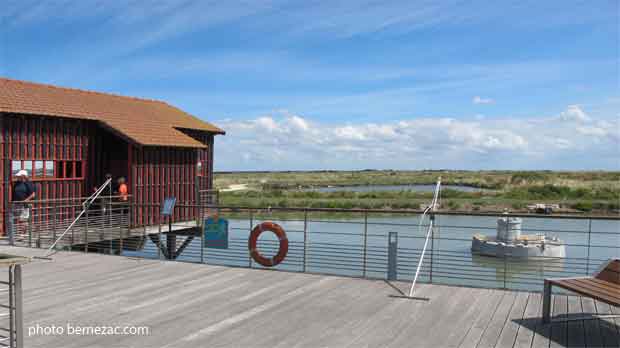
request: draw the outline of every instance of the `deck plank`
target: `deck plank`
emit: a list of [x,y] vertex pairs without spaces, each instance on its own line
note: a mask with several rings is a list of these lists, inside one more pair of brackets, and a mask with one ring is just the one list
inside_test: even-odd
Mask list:
[[[451,331],[455,330],[462,321],[462,317],[467,313],[465,309],[473,306],[478,295],[483,290],[470,288],[461,288],[456,292],[452,291],[452,297],[447,300],[440,313],[432,313],[432,315],[425,315],[424,319],[428,318],[428,324],[420,325],[416,325],[415,329],[411,329],[406,331],[403,336],[410,336],[414,335],[420,338],[415,340],[422,346],[427,346],[444,347],[449,345],[446,342],[449,337],[449,333],[445,330],[449,327]],[[402,347],[406,342],[395,340],[393,347]]]
[[[599,321],[599,328],[600,326],[602,340],[605,347],[620,347],[620,338],[618,334],[618,329],[615,323],[615,320],[611,318],[604,318]],[[595,301],[596,310],[598,314],[602,315],[606,315],[613,314],[610,305],[599,301]]]
[[504,326],[501,331],[496,347],[500,348],[505,347],[513,347],[520,327],[518,320],[522,320],[523,318],[526,307],[529,293],[524,292],[519,292],[516,297],[515,301],[510,311]]
[[491,295],[487,299],[482,309],[465,336],[461,341],[459,345],[460,348],[469,348],[476,347],[481,338],[492,319],[500,303],[501,303],[507,292],[501,291],[493,291]]
[[[611,313],[615,315],[614,321],[616,325],[616,327],[618,334],[618,340],[620,340],[620,307],[616,306],[610,306],[610,309]],[[618,266],[618,263],[615,264]]]
[[[548,348],[550,345],[550,340],[552,336],[552,324],[544,324],[540,319],[536,324],[534,337],[532,343],[532,348]],[[556,295],[552,295],[551,302],[551,312],[553,315],[556,311],[555,305],[556,307],[555,299]],[[538,316],[542,316],[541,312]],[[541,310],[542,308],[542,303],[541,304]],[[540,301],[542,302],[542,297]]]
[[485,307],[485,304],[491,301],[492,294],[497,291],[489,289],[476,289],[473,295],[474,301],[459,318],[455,321],[451,332],[447,336],[444,342],[442,342],[443,346],[450,347],[458,347],[460,343],[464,340],[467,335]]
[[[593,319],[591,320],[584,320],[584,338],[586,347],[600,347],[604,346],[599,325],[600,319]],[[587,297],[581,297],[582,311],[584,315],[596,315],[597,313],[595,305],[595,301],[591,298]]]
[[[390,346],[409,345],[413,343],[420,344],[419,342],[428,340],[430,331],[433,325],[438,319],[439,313],[449,307],[456,292],[463,293],[467,289],[459,289],[457,290],[442,286],[437,287],[433,286],[431,291],[426,293],[416,292],[416,296],[427,296],[429,301],[412,300],[402,299],[394,299],[397,307],[391,312],[385,312],[379,320],[385,321],[386,326],[376,325],[373,327],[350,344],[351,347],[362,346],[366,345],[373,346],[385,345]],[[389,319],[396,310],[395,320]]]
[[[528,322],[533,328],[539,320],[540,322],[541,304],[541,300],[542,296],[538,293],[530,293],[528,298],[527,305],[523,317],[523,322]],[[527,348],[531,347],[533,341],[534,335],[534,331],[531,330],[523,323],[519,328],[515,342],[514,347],[517,348]]]
[[[551,328],[550,344],[550,348],[562,347],[566,347],[567,331],[567,323],[564,321],[557,321],[550,324]],[[554,297],[553,316],[556,319],[564,319],[568,309],[567,295],[556,294]]]
[[[585,337],[584,324],[583,320],[578,320],[574,321],[569,321],[567,324],[567,339],[566,343],[567,347],[585,347]],[[583,313],[580,298],[580,296],[567,296],[568,310],[568,317],[573,318],[582,317]]]
[[[384,289],[379,281],[366,288],[351,289],[348,295],[353,297],[365,304],[361,306],[353,303],[348,306],[331,306],[329,301],[323,302],[323,306],[310,306],[305,311],[286,315],[291,320],[300,324],[286,332],[278,333],[277,344],[273,347],[283,347],[319,345],[326,345],[320,341],[328,340],[333,346],[344,347],[362,333],[370,329],[374,323],[373,318],[380,312],[389,312],[395,315],[394,311],[398,306],[386,295],[381,296]],[[282,311],[271,313],[265,321],[266,326],[272,320],[276,320],[278,316],[284,315]],[[308,321],[304,318],[316,317],[322,313],[327,315],[326,321]],[[231,332],[226,334],[233,339],[238,332]],[[332,298],[332,301],[338,301],[338,298]]]
[[480,348],[495,347],[497,343],[502,330],[505,325],[509,315],[517,296],[517,292],[508,292],[496,310],[491,321],[485,330],[477,346]]
[[[245,329],[241,326],[223,333],[220,337],[227,338],[232,345],[249,346],[253,344],[261,346],[283,347],[296,345],[308,347],[314,346],[319,347],[332,345],[339,346],[348,341],[351,337],[339,336],[340,332],[356,330],[353,322],[361,312],[358,303],[367,303],[381,300],[372,284],[367,287],[353,287],[347,281],[336,291],[325,292],[322,296],[316,297],[310,302],[305,302],[304,310],[291,316],[291,312],[299,304],[293,299],[289,306],[267,313],[260,318],[260,323],[253,328],[258,331],[269,330],[269,326],[276,322],[278,318],[286,315],[287,319],[298,323],[296,330],[292,328],[286,331],[275,332],[267,337],[239,339]],[[347,301],[342,301],[342,293],[346,293]],[[323,319],[312,321],[306,318],[321,318]]]

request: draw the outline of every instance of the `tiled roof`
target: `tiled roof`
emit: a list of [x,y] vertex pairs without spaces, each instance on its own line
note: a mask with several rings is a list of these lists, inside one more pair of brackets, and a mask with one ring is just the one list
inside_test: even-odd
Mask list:
[[223,130],[164,102],[67,88],[2,78],[0,78],[0,112],[52,116],[83,119],[99,121],[120,133],[136,143],[143,145],[189,147],[205,147],[202,143],[183,133],[178,129],[189,129],[198,130],[220,134],[224,134]]

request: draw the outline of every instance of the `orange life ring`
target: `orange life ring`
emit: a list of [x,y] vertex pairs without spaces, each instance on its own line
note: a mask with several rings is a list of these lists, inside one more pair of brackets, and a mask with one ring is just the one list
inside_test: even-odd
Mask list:
[[[254,228],[251,232],[248,242],[248,246],[251,257],[258,263],[266,267],[276,266],[284,260],[288,251],[288,240],[285,232],[282,227],[275,223],[271,222],[264,222],[254,227]],[[257,249],[257,244],[259,236],[263,231],[270,231],[276,234],[279,240],[279,246],[278,253],[272,258],[266,258],[259,253]]]

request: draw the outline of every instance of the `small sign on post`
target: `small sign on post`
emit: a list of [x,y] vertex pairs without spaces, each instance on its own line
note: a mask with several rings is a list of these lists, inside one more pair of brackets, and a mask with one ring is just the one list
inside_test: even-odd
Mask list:
[[212,216],[208,217],[204,222],[204,242],[206,248],[223,249],[228,249],[228,220],[219,217],[217,213]]
[[162,216],[172,216],[176,202],[176,197],[167,197],[169,198],[165,198],[162,208],[161,213]]

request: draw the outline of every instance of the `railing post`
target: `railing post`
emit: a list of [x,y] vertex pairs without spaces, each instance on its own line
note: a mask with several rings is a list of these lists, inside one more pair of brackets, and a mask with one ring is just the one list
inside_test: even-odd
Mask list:
[[[249,228],[250,234],[253,228],[253,212],[250,208],[250,230]],[[249,268],[252,268],[252,257],[248,250],[248,256]]]
[[503,289],[505,290],[507,289],[506,284],[507,266],[507,257],[506,250],[504,247],[503,258]]
[[15,348],[23,348],[23,313],[22,306],[23,308],[22,289],[22,274],[21,265],[18,264],[14,266],[13,284],[14,300],[14,310],[15,332]]
[[89,223],[89,209],[87,209],[85,213],[86,217],[85,227],[84,236],[84,252],[87,253],[88,251],[88,241]]
[[31,224],[32,222],[31,215],[32,217],[32,212],[30,208],[25,205],[21,208],[23,209],[28,209],[27,227],[28,233],[29,247],[32,247],[32,228]]
[[[41,226],[38,226],[40,227],[36,229],[37,236],[36,237],[35,247],[37,248],[41,248]],[[31,227],[33,222],[36,223],[36,219],[33,218],[35,211],[35,205],[34,202],[31,206],[29,215],[30,223]]]
[[124,229],[125,229],[123,225],[128,217],[128,213],[126,213],[125,209],[126,207],[125,203],[121,203],[121,226],[119,226],[119,255],[122,256],[123,252],[123,233]]
[[56,223],[55,208],[56,202],[54,202],[53,201],[52,206],[50,209],[51,212],[54,213],[51,220],[52,220],[52,242],[53,244],[56,240],[56,233],[57,235],[56,228]]
[[388,254],[387,277],[388,280],[397,280],[397,267],[398,233],[396,232],[389,232],[388,237]]
[[303,271],[305,274],[307,265],[306,266],[307,258],[307,244],[308,238],[307,234],[308,224],[308,214],[307,209],[304,209],[304,229],[303,233],[304,233],[303,239],[304,237],[303,248]]
[[[434,237],[435,226],[439,226],[439,222],[438,220],[437,224],[433,224],[433,228],[431,230],[431,236],[430,257],[430,266],[429,283],[432,284],[433,282],[433,268],[434,262],[433,264],[434,254],[434,243],[435,235]],[[434,220],[435,219],[435,215],[433,213],[430,217],[430,219]],[[439,218],[436,219],[439,220]]]
[[198,208],[197,225],[198,231],[200,235],[200,263],[204,263],[204,253],[205,249],[204,240],[204,230],[205,224],[204,226],[205,217],[208,217],[209,213],[206,213],[207,207],[212,205],[212,203],[208,201],[210,200],[210,194],[204,194],[207,198],[203,200],[203,192],[198,190]]
[[158,259],[162,260],[161,259],[161,248],[163,247],[161,221],[161,213],[160,211],[157,215],[158,229],[158,241],[159,245],[156,245],[158,252]]
[[15,269],[16,265],[10,265],[8,269],[9,269],[8,274],[8,282],[9,290],[8,288],[9,304],[9,343],[8,347],[12,347],[16,339],[15,336],[16,331],[15,330],[15,323],[12,317],[14,313],[13,309],[15,308],[14,287],[15,287],[14,279]]
[[14,210],[14,205],[11,203],[9,203],[8,208],[6,212],[6,221],[8,221],[8,229],[9,245],[14,246],[15,244],[15,231]]
[[367,242],[368,222],[368,213],[366,210],[364,213],[364,226],[363,247],[363,275],[364,279],[366,276],[367,270],[366,272],[367,264]]
[[200,261],[201,263],[205,263],[204,258],[205,249],[204,240],[204,227],[205,229],[204,221],[205,219],[203,213],[204,215],[204,209],[200,207],[200,223],[198,226],[198,231],[200,235],[201,247],[200,257]]
[[[109,218],[108,229],[109,227],[108,236],[109,239],[108,244],[108,254],[111,255],[113,254],[113,239],[114,221],[113,223],[114,215],[114,210],[119,208],[112,202],[112,198],[110,196],[110,200],[109,204],[110,208]],[[104,239],[105,237],[106,239],[106,231],[105,226],[104,226],[102,234]]]
[[589,268],[590,262],[590,257],[591,239],[592,221],[591,217],[588,221],[589,221],[588,226],[588,238],[587,257],[586,276],[589,276],[590,274]]

